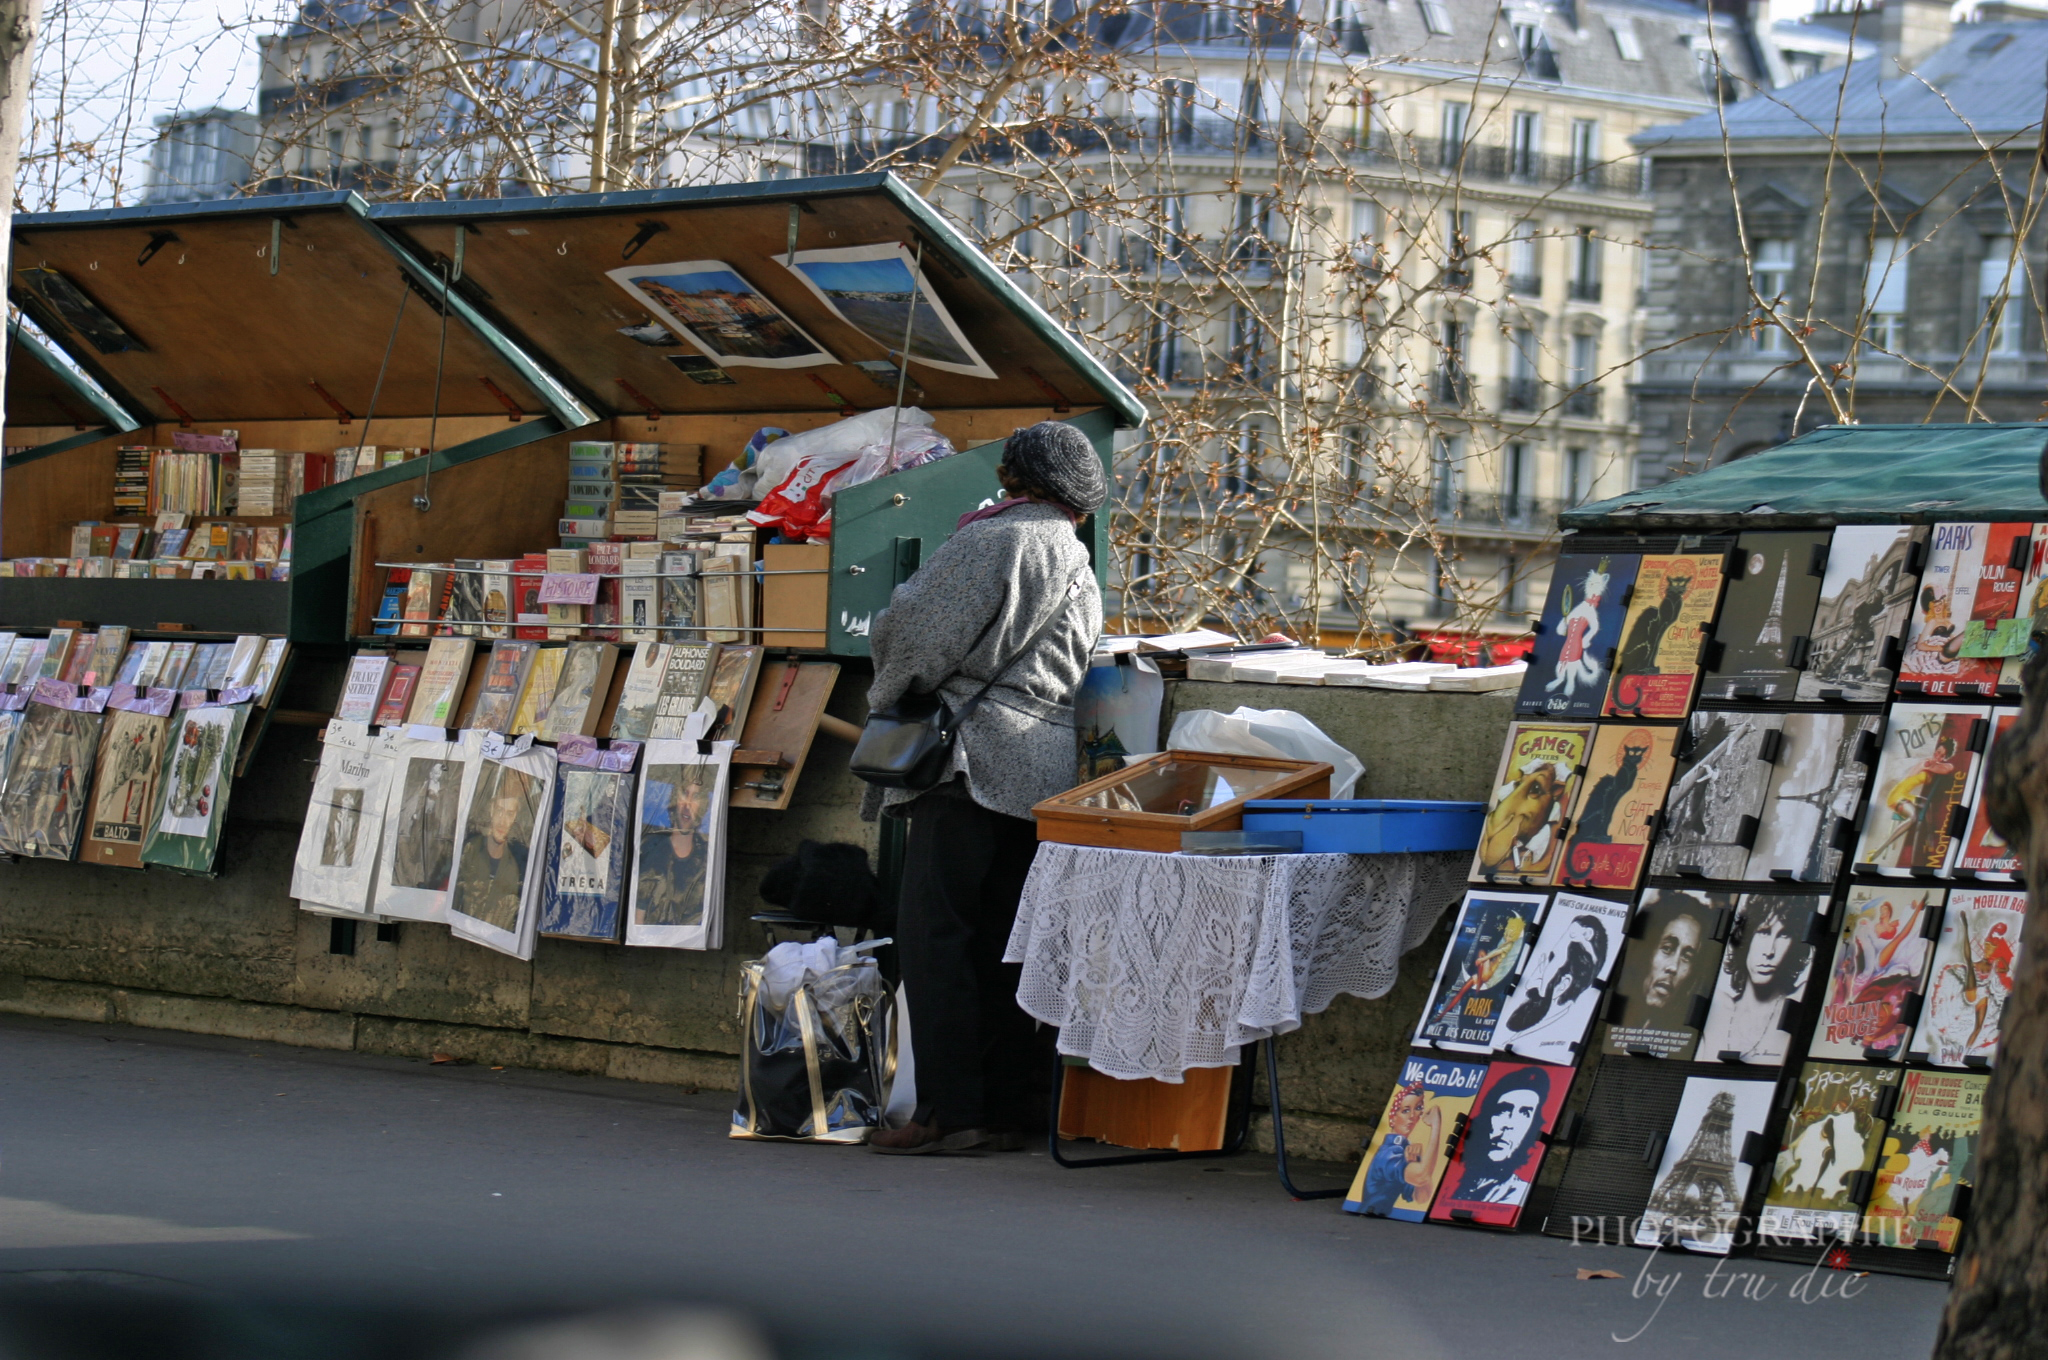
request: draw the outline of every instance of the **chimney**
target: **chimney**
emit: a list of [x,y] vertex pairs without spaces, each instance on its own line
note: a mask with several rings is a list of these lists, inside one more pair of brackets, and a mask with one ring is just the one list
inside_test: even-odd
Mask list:
[[1952,35],[1951,0],[1883,0],[1879,16],[1880,79],[1894,78],[1901,71],[1912,72],[1922,60],[1948,42]]

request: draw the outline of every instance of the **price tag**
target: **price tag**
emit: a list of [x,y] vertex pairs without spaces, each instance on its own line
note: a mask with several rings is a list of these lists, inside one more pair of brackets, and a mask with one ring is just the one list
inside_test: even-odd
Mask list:
[[595,602],[601,577],[596,574],[576,574],[548,573],[543,576],[537,599],[540,604],[589,605]]

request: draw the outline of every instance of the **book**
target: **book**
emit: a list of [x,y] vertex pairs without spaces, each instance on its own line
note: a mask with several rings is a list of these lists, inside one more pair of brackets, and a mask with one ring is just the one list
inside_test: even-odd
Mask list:
[[1343,1204],[1347,1211],[1414,1222],[1423,1222],[1448,1166],[1447,1147],[1461,1120],[1467,1120],[1488,1068],[1482,1063],[1452,1061],[1432,1056],[1410,1056],[1404,1062]]
[[1853,1239],[1872,1191],[1885,1127],[1901,1074],[1895,1069],[1877,1069],[1819,1062],[1803,1066],[1793,1107],[1786,1123],[1757,1230],[1765,1241],[1821,1243]]
[[1545,1136],[1556,1126],[1574,1076],[1571,1067],[1495,1060],[1488,1065],[1461,1139],[1427,1215],[1433,1221],[1464,1222],[1507,1228],[1516,1225],[1546,1152]]
[[408,724],[447,728],[457,719],[457,708],[468,680],[475,643],[470,638],[435,638],[429,646],[407,719]]
[[230,643],[201,644],[205,655],[204,670],[197,687],[212,691],[218,691],[227,685],[237,645]]
[[465,726],[507,735],[511,733],[518,704],[539,645],[531,641],[505,640],[493,644],[475,709]]
[[160,687],[181,690],[186,687],[185,678],[192,668],[192,664],[197,652],[197,644],[187,641],[172,641],[169,645],[157,682]]
[[1817,940],[1823,927],[1827,903],[1826,896],[1750,893],[1738,900],[1697,1050],[1701,1060],[1764,1066],[1782,1066],[1788,1054],[1801,1003],[1816,971]]
[[359,651],[352,658],[345,678],[341,696],[334,717],[345,722],[369,724],[375,717],[378,700],[382,694],[385,680],[392,663],[391,654],[380,651]]
[[2005,543],[2008,553],[2018,538],[2030,535],[2031,524],[1941,523],[1933,528],[1896,684],[1901,694],[1949,697],[1987,695],[1995,691],[2001,664],[1994,658],[1968,658],[1962,655],[1968,624],[1975,614],[1980,575],[1989,559],[1995,587],[2001,584],[2006,565],[1997,559],[1995,542]]
[[260,706],[269,704],[274,694],[289,647],[287,639],[280,637],[264,638],[261,654],[248,684],[256,691],[254,701]]
[[1654,887],[1644,892],[1631,924],[1631,933],[1610,1004],[1604,1053],[1690,1061],[1697,1049],[1700,1031],[1710,1011],[1712,990],[1723,959],[1726,935],[1738,901],[1737,893]]
[[67,684],[80,685],[87,683],[86,678],[90,664],[98,643],[98,633],[94,631],[78,631],[70,639],[62,666],[56,678]]
[[398,635],[406,637],[426,637],[431,635],[447,573],[427,566],[416,566],[409,569]]
[[545,741],[557,742],[569,735],[595,735],[600,713],[608,694],[611,677],[617,658],[617,648],[605,642],[576,642],[566,648],[559,678],[544,721],[539,725],[538,736]]
[[1493,1050],[1501,1012],[1547,900],[1541,894],[1514,894],[1475,889],[1467,891],[1413,1038],[1414,1045],[1485,1055]]
[[1652,1189],[1636,1227],[1633,1241],[1640,1246],[1678,1245],[1695,1252],[1726,1255],[1734,1244],[1754,1168],[1742,1155],[1753,1137],[1761,1137],[1769,1119],[1775,1084],[1769,1081],[1735,1080],[1714,1076],[1688,1077],[1662,1151]]
[[80,859],[89,862],[139,868],[148,823],[155,808],[159,774],[165,764],[165,747],[171,725],[171,718],[110,708],[105,714]]
[[1538,885],[1548,883],[1559,860],[1571,801],[1576,797],[1594,729],[1585,723],[1519,722],[1510,727],[1497,774],[1490,792],[1480,840],[1469,875],[1473,880]]
[[249,685],[252,680],[263,649],[264,639],[258,635],[239,635],[231,646],[230,655],[223,674],[220,688],[240,688]]
[[1901,875],[1942,870],[1964,827],[1961,812],[1978,768],[1978,755],[1989,738],[1989,708],[1898,703],[1892,707],[1854,860],[1857,871]]
[[1897,1062],[1904,1057],[1931,956],[1930,921],[1939,919],[1946,903],[1946,891],[1915,886],[1860,885],[1850,887],[1842,912],[1820,1016],[1807,1051],[1815,1059]]
[[1988,1074],[1908,1071],[1901,1074],[1900,1096],[1885,1135],[1862,1228],[1881,1245],[1912,1249],[1929,1242],[1943,1252],[1955,1252],[1962,1224],[1955,1212],[1959,1191],[1974,1187]]
[[2020,872],[2021,866],[2016,848],[2003,839],[1991,825],[1990,799],[1983,794],[1982,786],[2000,741],[2008,736],[2019,716],[2019,709],[1995,708],[1990,711],[1990,732],[1979,764],[1978,787],[1969,798],[1970,811],[1967,824],[1959,843],[1949,857],[1949,865],[1955,872],[1998,881],[2012,881]]
[[696,712],[705,696],[720,647],[712,643],[688,641],[673,643],[668,650],[666,665],[648,736],[652,739],[674,739],[682,737],[689,716]]
[[[568,640],[579,636],[587,620],[589,606],[570,604],[549,604],[544,606],[548,623],[547,636],[552,640]],[[579,575],[585,573],[587,566],[586,550],[578,548],[555,548],[546,551],[546,572],[551,575]]]
[[1622,952],[1629,913],[1629,904],[1559,891],[1547,910],[1544,922],[1504,1006],[1496,1038],[1499,1051],[1535,1061],[1570,1066],[1576,1062],[1611,975]]
[[669,644],[655,642],[638,643],[627,665],[627,673],[608,734],[613,739],[644,741],[650,737],[670,651]]
[[559,767],[546,843],[547,856],[541,881],[538,933],[552,937],[615,942],[621,940],[630,833],[635,804],[636,778],[632,772],[575,766],[565,760]]
[[87,805],[88,775],[94,768],[103,715],[32,702],[26,706],[15,733],[6,780],[0,787],[0,851],[23,858],[75,859]]
[[33,640],[8,633],[7,637],[8,647],[4,652],[0,652],[0,687],[11,688],[18,683],[27,665],[27,659],[33,648]]
[[1700,686],[1700,698],[1740,700],[1789,701],[1796,696],[1798,680],[1810,656],[1812,628],[1832,539],[1832,531],[1749,531],[1738,537]]
[[752,548],[745,544],[719,543],[700,564],[701,609],[708,639],[724,643],[738,643],[752,624]]
[[446,606],[442,631],[459,636],[484,637],[483,564],[482,560],[457,558],[449,574]]
[[481,617],[485,620],[482,635],[492,638],[512,638],[513,606],[515,595],[512,559],[488,559],[478,562],[483,571],[481,582]]
[[1604,710],[1610,716],[1641,718],[1679,718],[1691,708],[1706,627],[1720,598],[1725,558],[1720,554],[1694,554],[1646,555],[1642,558],[1625,621]]
[[1679,744],[1678,759],[1650,872],[1660,876],[1676,875],[1722,879],[1742,879],[1757,834],[1773,768],[1766,755],[1776,756],[1785,719],[1781,714],[1725,711],[1693,712]]
[[1631,588],[1641,558],[1635,554],[1566,554],[1556,560],[1517,703],[1517,712],[1559,718],[1597,718],[1601,712]]
[[548,635],[546,627],[546,608],[537,601],[548,565],[545,554],[528,554],[514,560],[512,576],[514,637],[528,640],[544,640]]
[[591,543],[585,548],[586,570],[600,577],[594,602],[589,610],[588,636],[596,640],[614,642],[620,641],[618,625],[621,615],[621,577],[627,544],[620,542]]
[[128,626],[106,625],[100,629],[94,646],[85,663],[80,683],[88,686],[105,687],[113,683],[128,650],[131,631]]
[[1768,784],[1754,839],[1741,875],[1747,879],[1834,883],[1855,833],[1855,818],[1878,746],[1881,717],[1833,712],[1792,712],[1783,716],[1780,744],[1768,769]]
[[632,555],[621,562],[621,578],[618,582],[618,636],[621,641],[634,644],[659,640],[658,579],[659,558]]
[[59,627],[51,629],[46,638],[46,650],[35,678],[58,679],[67,665],[76,635],[76,629]]
[[515,735],[537,734],[546,720],[566,657],[566,649],[562,647],[542,647],[537,649],[518,703],[515,707],[511,732]]
[[[129,645],[112,680],[116,684],[126,684],[134,686],[154,652],[156,644],[137,642]],[[0,655],[4,655],[6,647],[0,644]]]
[[662,629],[661,638],[665,641],[703,641],[706,635],[699,631],[702,624],[699,570],[701,557],[697,551],[664,551],[659,557],[658,622]]
[[291,887],[292,897],[352,915],[369,915],[378,847],[383,827],[391,768],[388,742],[356,724],[337,720],[328,726],[294,864]]
[[704,696],[714,715],[708,736],[712,741],[737,740],[744,730],[766,650],[762,645],[721,646],[712,665]]
[[1598,725],[1581,782],[1581,790],[1569,814],[1570,828],[1553,879],[1559,886],[1630,891],[1641,881],[1649,856],[1649,842],[1672,779],[1677,728],[1625,722]]
[[1959,888],[1949,891],[1940,938],[1935,944],[1923,1006],[1908,1051],[1913,1060],[1940,1067],[1991,1066],[2001,1034],[2002,1014],[2011,993],[2027,907],[2026,892],[2005,888]]
[[[375,714],[375,725],[381,727],[405,724],[421,671],[421,665],[394,661]],[[420,655],[415,651],[409,655]]]

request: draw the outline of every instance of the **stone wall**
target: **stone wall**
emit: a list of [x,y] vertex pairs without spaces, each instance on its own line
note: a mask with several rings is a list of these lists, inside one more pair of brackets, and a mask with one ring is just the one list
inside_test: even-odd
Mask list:
[[[289,894],[290,871],[319,750],[315,728],[276,725],[230,801],[218,879],[37,860],[0,864],[0,1011],[130,1024],[417,1058],[439,1053],[481,1063],[560,1069],[714,1089],[733,1089],[739,1040],[734,1011],[739,963],[767,948],[766,932],[749,921],[761,875],[805,838],[875,844],[875,830],[857,819],[859,785],[845,770],[846,744],[820,736],[789,812],[736,811],[728,867],[726,948],[716,952],[645,949],[542,939],[531,963],[453,939],[444,926],[406,923],[388,941],[359,926],[353,955],[331,953],[332,921],[297,909]],[[1455,696],[1271,686],[1175,685],[1169,708],[1296,707],[1367,762],[1364,796],[1479,798],[1494,768],[1511,709],[1505,695]],[[1427,987],[1438,943],[1412,954],[1393,995],[1372,1003],[1345,998],[1281,1043],[1290,1142],[1302,1156],[1346,1157],[1378,1110]],[[332,707],[332,673],[304,664],[280,704]],[[830,710],[858,721],[866,677],[844,674]]]

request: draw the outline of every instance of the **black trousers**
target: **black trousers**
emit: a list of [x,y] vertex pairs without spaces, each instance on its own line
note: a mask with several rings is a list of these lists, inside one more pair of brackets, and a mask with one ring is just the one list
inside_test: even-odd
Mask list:
[[1015,1002],[1022,967],[1001,962],[1037,842],[1033,822],[999,814],[948,791],[919,799],[911,808],[896,939],[909,1008],[917,1100],[943,1128],[983,1127],[1023,1131],[1043,1117],[1036,1109],[1040,1044],[1034,1042],[1034,1023]]

